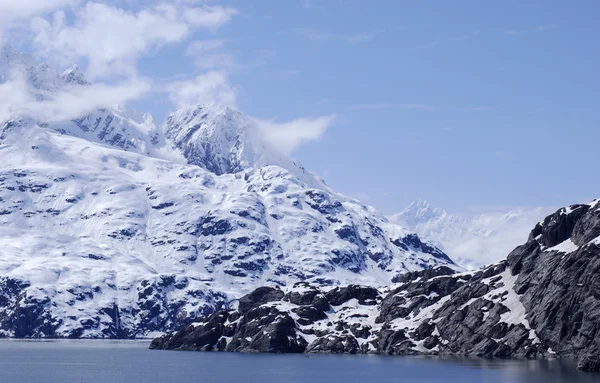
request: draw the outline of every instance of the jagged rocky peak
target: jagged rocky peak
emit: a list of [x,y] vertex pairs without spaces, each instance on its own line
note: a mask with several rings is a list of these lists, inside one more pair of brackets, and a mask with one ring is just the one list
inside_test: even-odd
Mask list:
[[170,115],[167,120],[165,128],[166,135],[176,147],[180,149],[190,164],[200,166],[218,175],[237,172],[253,166],[259,161],[263,151],[256,145],[257,141],[251,132],[252,122],[250,118],[242,113],[228,106],[202,105],[182,109]]
[[189,164],[199,166],[217,175],[237,173],[250,168],[260,168],[272,165],[280,167],[288,171],[308,186],[316,188],[329,190],[324,181],[317,176],[309,172],[297,161],[280,152],[277,148],[265,139],[258,122],[236,109],[225,105],[198,105],[181,109],[171,114],[164,125],[163,129],[165,136],[172,144],[186,159]]
[[592,203],[571,205],[560,209],[537,224],[528,237],[530,241],[534,240],[544,247],[551,248],[561,244],[565,245],[568,242],[575,246],[581,246],[594,239],[600,236],[600,205],[598,200],[594,200]]
[[249,168],[258,168],[269,165],[280,165],[284,158],[275,151],[262,137],[254,120],[241,112],[231,107],[223,105],[200,105],[179,110],[168,117],[164,130],[168,139],[181,151],[189,164],[200,166],[218,175],[236,173]]
[[68,69],[61,75],[61,79],[67,84],[86,85],[90,85],[90,82],[87,81],[84,74],[81,70],[78,65],[74,65]]

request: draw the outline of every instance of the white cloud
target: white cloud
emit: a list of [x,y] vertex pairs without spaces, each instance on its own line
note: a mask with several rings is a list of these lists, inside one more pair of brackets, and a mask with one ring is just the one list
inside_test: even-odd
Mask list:
[[12,19],[28,17],[57,9],[72,4],[76,3],[80,0],[28,0],[24,1],[8,0],[0,0],[0,17],[3,19],[12,18]]
[[237,92],[235,88],[230,84],[226,72],[211,71],[200,75],[190,80],[178,81],[171,83],[167,88],[170,100],[179,108],[200,104],[219,104],[233,106],[236,104]]
[[332,124],[336,115],[330,115],[313,118],[301,118],[282,123],[278,123],[274,121],[262,120],[257,120],[257,126],[263,137],[275,147],[285,154],[290,154],[296,150],[299,146],[305,143],[317,140],[321,137]]
[[213,69],[226,70],[232,70],[240,67],[237,63],[234,56],[229,53],[219,51],[230,41],[222,39],[210,39],[208,40],[198,40],[190,43],[186,51],[186,55],[193,57],[196,67],[201,70],[209,70]]
[[233,16],[237,14],[236,9],[219,6],[201,6],[203,7],[188,8],[184,9],[182,15],[184,20],[186,20],[191,26],[203,28],[209,28],[213,29],[221,27],[229,22]]
[[57,9],[75,4],[80,0],[25,0],[21,1],[15,0],[0,0],[0,44],[2,44],[10,30],[22,25],[22,23],[32,18]]
[[[86,62],[86,73],[94,85],[62,88],[51,93],[32,88],[21,72],[0,84],[0,119],[18,116],[30,116],[41,122],[55,122],[76,118],[98,109],[138,99],[156,87],[152,80],[138,77],[138,61],[155,53],[165,45],[187,41],[196,29],[202,28],[211,31],[228,23],[238,12],[234,9],[218,5],[210,6],[200,0],[149,1],[117,0],[110,2],[99,0],[24,0],[20,2],[0,0],[0,21],[16,20],[30,19],[29,26],[34,36],[32,45],[37,55],[66,64]],[[241,65],[236,62],[235,56],[222,50],[230,41],[221,39],[194,40],[189,45],[185,55],[195,60],[196,68],[207,72],[197,74],[185,80],[175,81],[155,91],[165,93],[175,106],[182,107],[198,104],[236,105],[238,92],[229,79],[230,71],[259,65],[270,52],[257,52],[261,56],[257,62]],[[282,152],[289,154],[305,143],[318,140],[333,123],[334,115],[311,118],[301,118],[286,122],[258,119],[256,125],[263,137]],[[357,43],[372,38],[369,34],[347,37],[331,37]],[[298,73],[294,68],[279,74],[289,76]],[[329,38],[316,32],[315,39]],[[0,36],[6,26],[0,25]]]
[[175,4],[161,3],[135,12],[97,2],[89,2],[74,12],[74,21],[70,24],[66,12],[60,11],[55,13],[51,21],[41,17],[35,18],[32,22],[32,28],[35,34],[34,43],[41,53],[50,57],[62,57],[65,61],[74,62],[81,58],[88,60],[88,74],[93,78],[110,77],[116,75],[133,76],[136,72],[137,61],[143,55],[166,44],[180,42],[187,38],[194,28],[203,28],[214,29],[227,23],[235,13],[235,9],[218,6],[209,6],[191,7]]
[[79,117],[100,108],[110,107],[116,104],[124,104],[139,97],[150,89],[150,81],[145,79],[128,80],[117,85],[95,84],[87,86],[80,86],[66,87],[57,91],[49,92],[32,89],[21,72],[17,71],[11,74],[8,80],[0,84],[0,121],[13,117],[28,116],[45,123],[68,120]]

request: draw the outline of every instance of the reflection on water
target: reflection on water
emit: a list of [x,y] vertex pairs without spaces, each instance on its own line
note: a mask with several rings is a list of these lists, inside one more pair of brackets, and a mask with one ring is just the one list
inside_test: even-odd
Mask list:
[[38,383],[107,382],[120,383],[151,382],[199,382],[216,383],[239,382],[252,383],[275,382],[298,383],[302,382],[317,383],[359,382],[446,383],[561,383],[600,382],[600,375],[586,374],[576,371],[574,363],[558,360],[532,361],[513,361],[459,358],[308,355],[278,355],[210,353],[157,351],[147,350],[148,342],[128,341],[8,341],[0,341],[0,382]]

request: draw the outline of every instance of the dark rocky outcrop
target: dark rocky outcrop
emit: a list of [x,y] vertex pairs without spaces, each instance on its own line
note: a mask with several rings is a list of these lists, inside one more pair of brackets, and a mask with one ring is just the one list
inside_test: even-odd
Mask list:
[[284,293],[279,288],[265,287],[260,287],[254,291],[244,297],[240,298],[238,310],[242,315],[245,314],[253,308],[257,307],[263,304],[268,302],[277,301],[284,297]]
[[354,285],[350,285],[345,287],[337,287],[325,293],[325,296],[331,305],[338,306],[352,299],[357,299],[359,304],[364,305],[376,305],[376,300],[380,294],[376,289],[370,287]]
[[[206,337],[214,327],[211,316],[201,324],[188,326],[175,334],[159,338],[152,343],[154,348],[180,349],[208,349],[216,343],[219,350],[253,352],[368,353],[391,355],[431,354],[507,358],[532,358],[561,357],[578,359],[579,368],[588,371],[600,371],[600,202],[587,205],[576,205],[557,211],[534,228],[527,242],[510,253],[507,260],[475,272],[457,274],[453,269],[444,266],[400,275],[394,279],[396,284],[382,291],[367,286],[320,287],[301,282],[283,292],[277,288],[263,287],[240,299],[239,308],[223,324],[222,337],[217,341],[216,336]],[[189,344],[172,341],[196,333],[196,338]],[[209,339],[199,343],[196,339]]]

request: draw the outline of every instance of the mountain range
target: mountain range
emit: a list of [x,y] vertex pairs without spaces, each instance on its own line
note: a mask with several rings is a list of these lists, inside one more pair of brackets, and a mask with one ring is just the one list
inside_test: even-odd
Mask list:
[[513,249],[525,240],[530,229],[556,209],[543,207],[531,208],[520,208],[507,211],[496,211],[474,214],[450,214],[446,210],[433,206],[425,200],[417,200],[412,203],[402,212],[388,217],[390,221],[398,224],[433,242],[459,264],[469,269],[475,269],[498,262],[502,259]]
[[405,273],[394,284],[382,288],[354,285],[340,286],[320,286],[304,283],[283,287],[262,287],[241,298],[236,310],[223,310],[205,317],[173,334],[168,334],[153,340],[151,348],[160,349],[243,352],[414,355],[477,356],[491,358],[563,358],[576,360],[579,368],[588,371],[600,371],[600,285],[597,280],[600,269],[600,200],[561,208],[534,226],[525,242],[511,251],[504,260],[479,270],[459,273],[445,266],[437,266],[428,270]]
[[[122,106],[104,106],[70,119],[60,119],[35,104],[32,110],[9,106],[8,115],[0,124],[0,335],[10,337],[64,337],[123,338],[148,337],[175,330],[199,317],[230,306],[241,296],[262,285],[290,286],[300,281],[331,286],[359,283],[384,287],[404,273],[440,266],[461,270],[442,250],[418,235],[392,223],[374,209],[337,192],[294,160],[282,154],[262,139],[255,120],[228,106],[199,105],[175,111],[160,125],[153,117]],[[76,66],[63,73],[9,47],[0,48],[0,81],[6,84],[15,76],[24,80],[30,94],[42,107],[59,94],[68,94],[92,86]]]

